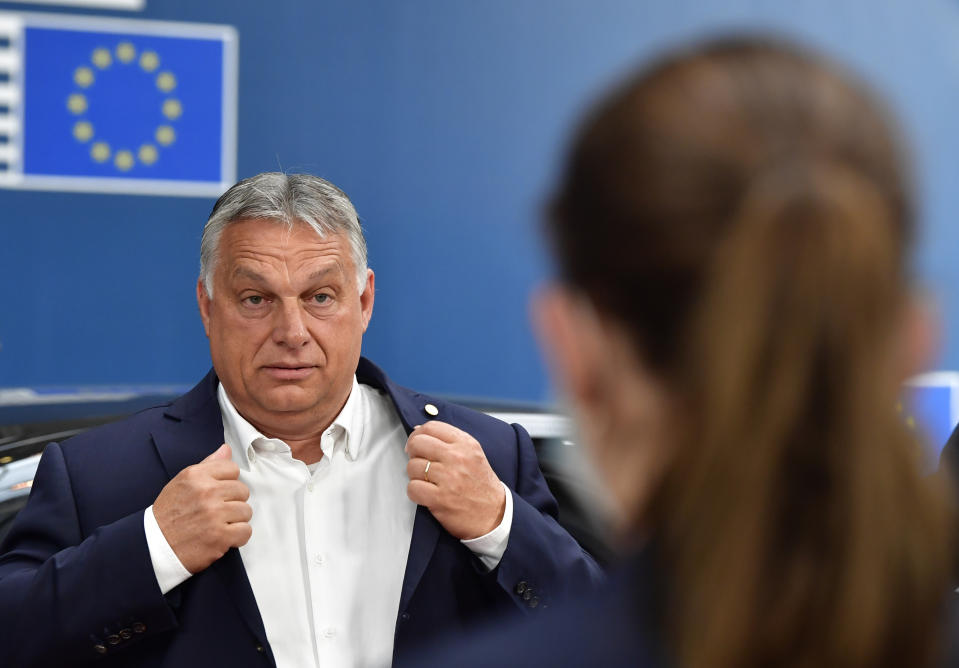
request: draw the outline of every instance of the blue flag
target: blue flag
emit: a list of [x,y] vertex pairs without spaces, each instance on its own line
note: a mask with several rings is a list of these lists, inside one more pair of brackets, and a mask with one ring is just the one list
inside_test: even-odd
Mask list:
[[95,191],[216,196],[235,181],[236,36],[230,27],[47,15],[22,15],[20,81],[22,88],[20,107],[19,159],[7,167],[16,173],[10,186]]

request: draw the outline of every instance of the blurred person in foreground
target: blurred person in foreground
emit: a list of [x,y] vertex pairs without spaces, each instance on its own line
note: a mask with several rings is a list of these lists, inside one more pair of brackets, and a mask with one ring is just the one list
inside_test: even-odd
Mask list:
[[540,471],[533,445],[523,428],[399,386],[359,353],[374,305],[374,280],[357,214],[343,191],[312,175],[265,173],[239,182],[217,201],[203,231],[196,295],[214,367],[186,396],[44,449],[30,497],[0,549],[0,666],[204,666],[353,667],[386,665],[413,646],[486,617],[533,615],[571,588],[599,582],[599,567],[556,522],[557,506]]
[[579,131],[547,219],[561,278],[534,303],[540,336],[559,385],[570,401],[618,518],[624,551],[631,555],[603,595],[566,604],[547,619],[478,637],[423,665],[676,666],[707,668],[754,666],[929,666],[942,658],[953,525],[944,480],[922,478],[913,444],[894,410],[900,381],[924,359],[921,317],[911,301],[905,261],[915,228],[906,169],[896,133],[878,101],[860,83],[801,49],[755,39],[722,39],[666,58],[627,82],[594,108]]

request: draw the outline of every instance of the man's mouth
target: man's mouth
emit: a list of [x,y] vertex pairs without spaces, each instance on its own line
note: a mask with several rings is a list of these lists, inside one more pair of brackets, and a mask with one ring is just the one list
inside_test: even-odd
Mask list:
[[268,375],[278,380],[298,380],[306,378],[316,371],[317,367],[313,365],[279,364],[270,365],[264,366],[263,369]]

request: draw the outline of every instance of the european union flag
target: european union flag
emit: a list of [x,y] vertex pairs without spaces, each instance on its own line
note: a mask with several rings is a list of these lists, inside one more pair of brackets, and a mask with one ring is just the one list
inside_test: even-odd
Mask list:
[[235,33],[229,27],[45,15],[24,15],[20,37],[22,96],[20,115],[20,162],[10,166],[20,173],[13,186],[99,191],[199,195],[217,195],[235,180]]

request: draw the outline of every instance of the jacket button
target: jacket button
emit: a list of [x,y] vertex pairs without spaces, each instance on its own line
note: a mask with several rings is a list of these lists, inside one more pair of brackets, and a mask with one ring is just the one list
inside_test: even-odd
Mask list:
[[517,583],[514,590],[516,594],[521,595],[526,592],[528,588],[528,584],[524,581],[519,581],[521,582]]
[[107,642],[111,645],[116,645],[120,643],[120,639],[119,635],[112,634],[106,637]]
[[128,628],[123,628],[125,629],[120,630],[118,634],[122,640],[129,640],[133,634],[132,630]]
[[107,652],[107,648],[104,644],[100,643],[98,643],[93,646],[93,649],[99,654],[104,654]]
[[401,620],[404,621],[408,621],[410,618],[410,613],[404,611],[401,615]]
[[258,653],[263,653],[265,652],[265,648],[261,645],[257,644],[255,648]]
[[135,633],[140,634],[146,632],[146,625],[142,623],[139,622],[132,624],[132,629]]

